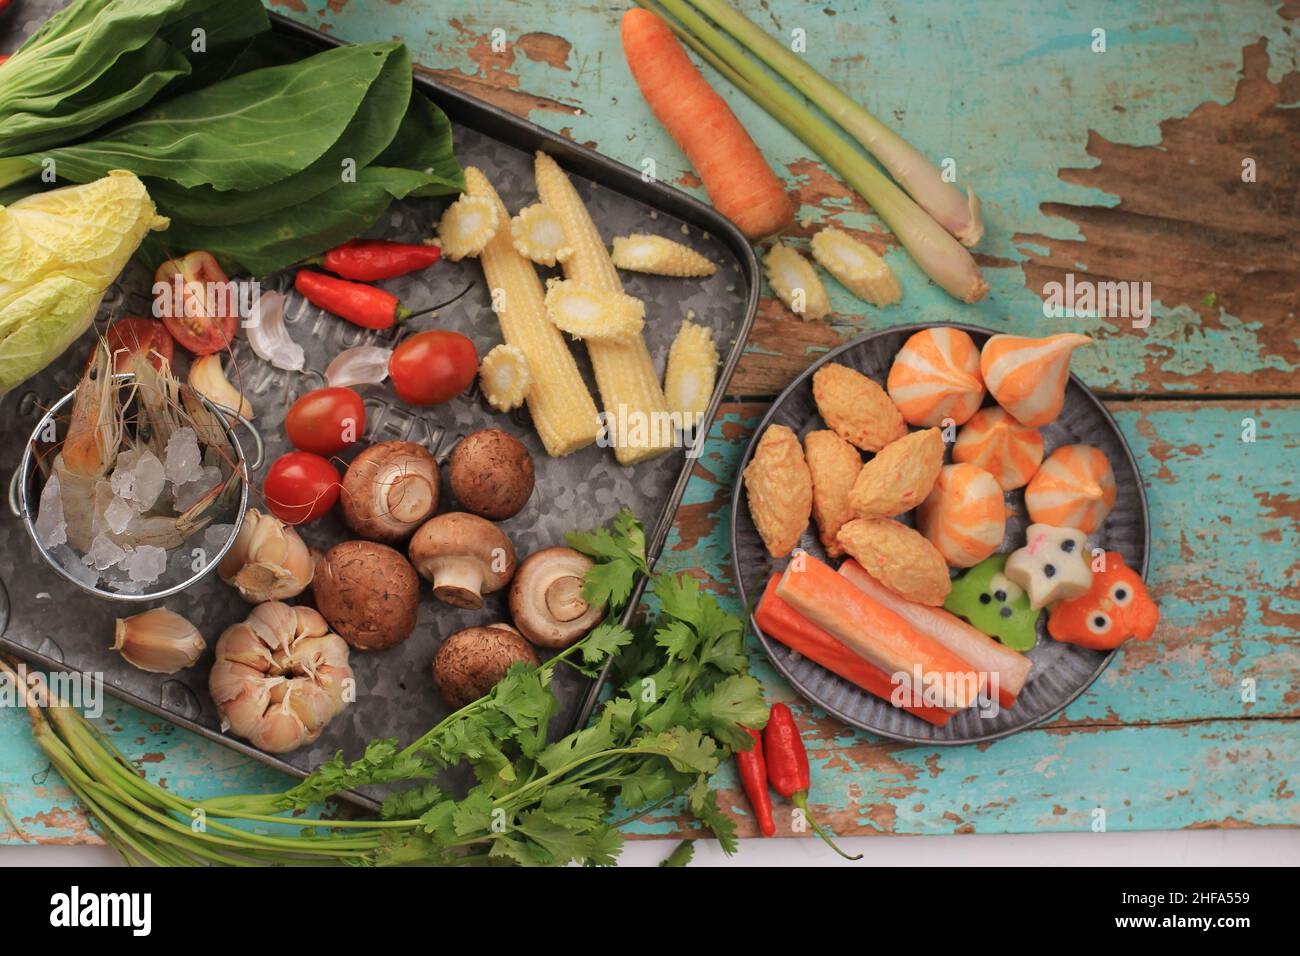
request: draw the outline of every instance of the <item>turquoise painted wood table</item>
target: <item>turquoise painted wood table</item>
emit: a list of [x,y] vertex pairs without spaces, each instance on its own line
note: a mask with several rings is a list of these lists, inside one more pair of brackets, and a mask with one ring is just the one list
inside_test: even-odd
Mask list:
[[[978,255],[992,292],[978,307],[959,306],[927,282],[866,207],[795,140],[714,74],[710,75],[802,203],[797,242],[831,221],[864,238],[885,255],[906,288],[902,305],[864,316],[840,287],[830,289],[837,313],[826,323],[802,323],[769,297],[682,505],[663,564],[692,573],[736,609],[726,538],[736,464],[767,401],[820,353],[864,330],[924,320],[957,319],[1030,335],[1075,328],[1096,338],[1073,367],[1107,401],[1140,462],[1153,522],[1150,582],[1163,614],[1155,640],[1123,650],[1092,688],[1049,724],[988,745],[946,749],[902,746],[850,729],[794,696],[753,645],[754,667],[773,699],[791,702],[813,758],[813,807],[841,833],[1035,832],[1092,829],[1103,816],[1109,830],[1297,826],[1300,767],[1300,488],[1300,322],[1296,315],[1300,273],[1300,3],[1127,0],[1079,5],[1060,0],[1001,0],[993,3],[743,0],[745,10],[778,35],[804,30],[809,58],[934,159],[953,159],[959,180],[979,190],[989,229]],[[273,0],[280,12],[351,41],[403,38],[424,71],[630,164],[653,157],[662,177],[699,196],[699,182],[646,109],[627,71],[618,41],[619,3],[532,4],[501,0],[455,5],[429,0]],[[282,786],[286,780],[249,760],[126,706],[110,702],[102,723],[151,776],[182,791],[206,794]],[[0,710],[0,841],[95,842],[76,801],[37,755],[20,712]],[[1070,275],[1077,280],[1151,282],[1152,323],[1138,330],[1128,320],[1044,317],[1044,292]],[[634,825],[644,835],[682,834],[690,825],[671,806]],[[725,769],[717,781],[744,834],[754,833],[734,776]]]

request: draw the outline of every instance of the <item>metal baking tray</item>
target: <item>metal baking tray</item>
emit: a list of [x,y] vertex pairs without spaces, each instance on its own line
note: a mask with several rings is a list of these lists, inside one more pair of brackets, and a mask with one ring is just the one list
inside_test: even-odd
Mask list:
[[[170,677],[135,670],[110,649],[114,619],[144,608],[93,599],[59,577],[42,562],[21,521],[7,514],[0,526],[0,647],[43,667],[103,675],[106,692],[288,773],[303,776],[339,750],[351,759],[374,737],[415,738],[449,712],[431,681],[430,663],[441,640],[464,626],[508,618],[501,591],[478,613],[441,605],[424,586],[416,631],[406,642],[385,652],[351,654],[359,698],[313,744],[283,755],[270,755],[222,733],[205,685],[217,636],[252,610],[212,574],[163,603],[195,622],[210,648],[195,666]],[[622,274],[627,291],[647,302],[646,338],[660,374],[681,319],[688,315],[712,328],[724,360],[699,439],[703,443],[758,309],[758,266],[752,248],[736,228],[708,206],[664,184],[643,181],[639,172],[416,72],[415,87],[439,104],[453,123],[458,161],[484,169],[511,211],[535,201],[531,154],[543,148],[569,173],[606,239],[636,230],[668,235],[703,252],[721,265],[714,277],[702,280]],[[593,446],[560,460],[547,457],[523,413],[505,416],[493,412],[474,391],[440,407],[418,410],[400,405],[386,385],[360,389],[367,406],[366,435],[344,459],[374,441],[400,439],[424,443],[442,463],[459,436],[484,427],[502,427],[526,443],[537,466],[537,489],[524,511],[502,524],[521,557],[539,548],[562,543],[564,531],[603,524],[626,506],[646,524],[649,557],[655,561],[664,546],[694,462],[682,448],[629,469],[618,466],[610,449]],[[382,284],[416,310],[444,301],[476,279],[470,293],[436,317],[415,320],[412,328],[375,333],[357,328],[293,296],[286,314],[291,334],[307,351],[307,368],[319,373],[336,352],[357,344],[391,345],[403,335],[435,326],[455,329],[473,339],[481,354],[502,340],[477,261],[442,262],[430,269]],[[0,474],[7,481],[36,422],[52,402],[75,386],[93,337],[121,314],[146,312],[151,277],[133,264],[107,296],[93,329],[47,370],[0,398]],[[267,463],[289,449],[281,427],[286,409],[300,394],[322,384],[321,376],[282,372],[256,358],[241,338],[235,349],[235,366],[265,440]],[[415,241],[429,236],[446,199],[397,201],[369,235]],[[564,667],[553,683],[563,707],[551,730],[558,736],[586,721],[603,685]],[[323,548],[352,536],[334,514],[301,529],[308,544]],[[325,47],[340,41],[272,14],[275,32]],[[263,287],[292,292],[291,272],[263,278]],[[599,406],[598,394],[583,348],[573,349]],[[253,475],[255,508],[265,467]],[[356,802],[373,807],[373,795],[350,794]],[[453,501],[444,478],[442,511]]]

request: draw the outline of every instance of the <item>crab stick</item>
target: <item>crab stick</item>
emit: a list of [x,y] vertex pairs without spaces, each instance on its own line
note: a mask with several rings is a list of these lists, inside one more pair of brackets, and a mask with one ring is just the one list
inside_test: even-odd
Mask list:
[[790,562],[777,587],[777,595],[801,615],[819,626],[859,655],[892,676],[904,675],[914,694],[927,694],[927,700],[943,707],[961,709],[975,704],[984,683],[984,675],[976,672],[972,666],[940,642],[866,594],[817,558],[803,552]]
[[854,560],[850,559],[841,564],[839,573],[868,597],[904,619],[915,628],[929,635],[983,673],[997,673],[999,706],[1012,707],[1033,665],[1029,658],[999,643],[944,609],[911,602],[882,586]]
[[[801,655],[885,701],[890,701],[895,686],[888,674],[852,651],[826,631],[798,614],[776,594],[781,574],[774,574],[769,581],[763,596],[754,613],[755,620],[764,633]],[[903,709],[938,727],[945,726],[952,716],[952,711],[920,704],[903,704]]]

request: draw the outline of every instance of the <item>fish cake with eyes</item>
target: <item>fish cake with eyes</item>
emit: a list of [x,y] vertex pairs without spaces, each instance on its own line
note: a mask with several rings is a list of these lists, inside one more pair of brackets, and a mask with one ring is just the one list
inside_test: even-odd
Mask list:
[[898,409],[883,388],[871,379],[852,369],[837,363],[828,363],[813,375],[813,394],[818,410],[826,424],[842,438],[864,451],[876,452],[907,434],[907,425]]
[[772,424],[765,431],[743,476],[751,517],[770,555],[777,559],[790,553],[809,524],[813,502],[812,477],[797,436],[786,425]]
[[820,539],[829,557],[841,557],[844,552],[836,537],[840,527],[853,516],[849,503],[849,494],[862,466],[861,456],[853,446],[831,430],[818,430],[806,434],[804,441],[805,457],[811,473],[813,490],[813,517],[818,527]]

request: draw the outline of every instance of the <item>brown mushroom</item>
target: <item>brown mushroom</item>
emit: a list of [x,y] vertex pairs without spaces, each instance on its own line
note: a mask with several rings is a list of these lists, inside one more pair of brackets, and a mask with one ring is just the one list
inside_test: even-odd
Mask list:
[[468,435],[457,444],[450,458],[449,482],[456,499],[466,511],[496,521],[507,519],[521,511],[533,491],[535,479],[534,467],[530,454],[519,440],[499,429],[486,429]]
[[515,625],[533,644],[548,648],[568,647],[587,633],[603,618],[605,605],[591,606],[582,595],[583,578],[594,562],[569,547],[551,547],[531,554],[520,565],[509,594],[509,606]]
[[357,535],[372,540],[393,544],[404,541],[437,509],[439,497],[439,471],[435,459],[425,448],[413,442],[387,441],[370,446],[361,452],[349,466],[342,482],[341,508],[345,522]]
[[420,575],[432,582],[435,596],[443,602],[462,608],[477,609],[483,606],[483,595],[499,590],[508,584],[515,571],[516,559],[512,543],[497,526],[483,518],[463,512],[450,512],[430,519],[417,531],[409,546],[410,560]]
[[432,667],[434,681],[449,706],[458,709],[486,695],[504,676],[513,662],[522,661],[537,666],[540,662],[536,653],[517,631],[504,623],[466,628],[453,634],[438,649]]
[[419,579],[411,565],[397,550],[379,543],[353,540],[339,543],[326,552],[315,569],[313,591],[317,608],[334,630],[353,648],[364,651],[387,649],[404,641],[414,631],[419,601]]

